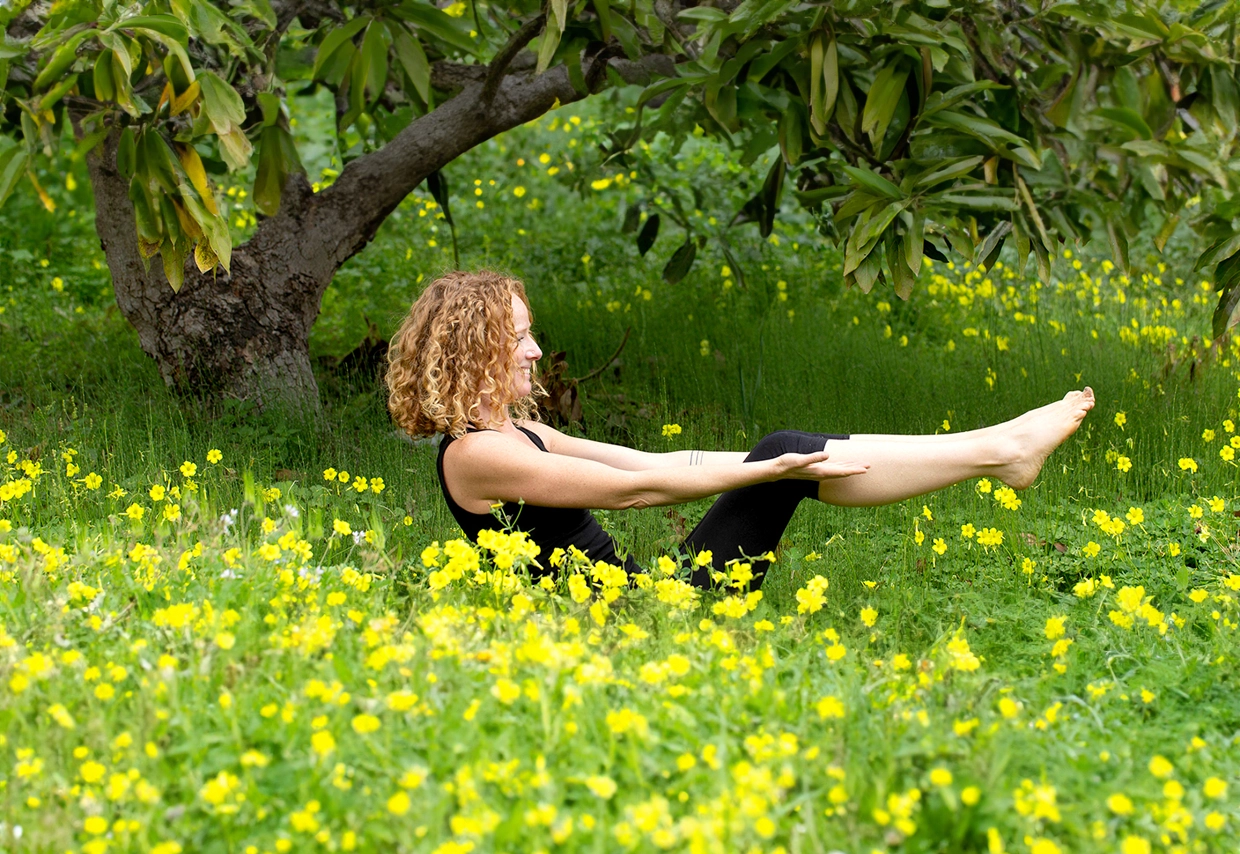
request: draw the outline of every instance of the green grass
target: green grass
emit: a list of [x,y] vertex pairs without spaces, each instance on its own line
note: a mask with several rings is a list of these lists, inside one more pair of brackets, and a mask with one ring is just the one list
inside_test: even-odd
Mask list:
[[[321,374],[326,416],[320,426],[289,424],[238,405],[207,419],[171,396],[108,298],[84,188],[55,187],[56,215],[14,197],[1,217],[0,403],[0,486],[24,479],[23,462],[42,466],[29,494],[0,501],[0,849],[21,851],[194,850],[502,850],[907,851],[1074,851],[1233,851],[1239,838],[1235,785],[1220,795],[1215,782],[1236,780],[1237,467],[1219,456],[1237,416],[1238,345],[1205,346],[1211,296],[1174,264],[1124,282],[1095,258],[1057,260],[1057,284],[1045,289],[1008,270],[929,269],[910,303],[841,289],[838,257],[814,238],[811,219],[791,211],[771,243],[739,230],[730,238],[741,272],[708,245],[684,282],[667,286],[659,272],[682,236],[670,228],[644,260],[619,227],[637,186],[591,190],[587,155],[595,129],[588,116],[566,133],[559,121],[520,129],[449,168],[464,264],[504,267],[527,281],[544,351],[565,350],[574,376],[603,364],[630,328],[620,360],[583,386],[585,435],[651,449],[744,448],[778,427],[853,432],[955,432],[1006,418],[1090,383],[1100,404],[1011,511],[973,482],[886,509],[801,508],[755,605],[722,590],[681,611],[676,585],[611,587],[585,575],[594,597],[576,602],[568,570],[547,590],[488,562],[521,551],[513,542],[482,551],[480,569],[447,583],[428,546],[457,537],[434,480],[434,448],[397,437],[372,379]],[[423,197],[412,198],[336,279],[313,337],[314,356],[340,356],[362,339],[368,318],[389,334],[423,283],[451,260],[449,235]],[[747,176],[716,149],[691,144],[658,173],[668,192],[710,187],[694,227],[711,234],[744,199]],[[656,561],[709,503],[601,516],[657,582]],[[1002,532],[999,546],[962,536],[963,525]],[[830,582],[819,608],[808,591],[815,575]],[[1053,617],[1073,643],[1056,656]],[[323,479],[327,467],[350,472],[349,484]]]

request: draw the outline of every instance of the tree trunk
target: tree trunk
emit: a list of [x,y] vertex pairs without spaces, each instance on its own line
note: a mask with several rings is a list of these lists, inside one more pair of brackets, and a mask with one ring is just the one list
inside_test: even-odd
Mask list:
[[[137,332],[143,350],[154,359],[166,384],[181,393],[208,401],[230,396],[255,402],[259,407],[286,406],[300,414],[313,414],[318,408],[318,392],[308,355],[309,330],[318,312],[318,301],[337,267],[331,264],[307,265],[294,239],[296,223],[267,230],[233,252],[230,275],[221,269],[203,274],[190,261],[181,290],[173,293],[158,257],[145,263],[139,253],[127,179],[116,170],[116,145],[119,134],[113,131],[88,158],[96,208],[96,226],[111,274],[118,307]],[[302,175],[288,181],[287,200],[276,220],[305,209],[300,197],[312,195]]]
[[[128,194],[128,181],[116,168],[117,128],[87,157],[97,208],[96,226],[109,267],[119,308],[136,330],[143,350],[155,360],[166,384],[180,392],[209,402],[231,396],[312,416],[320,406],[308,350],[309,331],[318,315],[323,294],[339,266],[367,245],[387,216],[426,177],[483,141],[544,114],[557,102],[568,103],[583,98],[572,86],[562,65],[537,76],[511,72],[488,90],[484,80],[486,68],[464,69],[468,81],[457,95],[414,122],[383,148],[350,162],[332,186],[315,194],[301,173],[289,176],[276,216],[263,220],[251,240],[233,250],[230,269],[201,273],[190,258],[181,290],[173,293],[158,258],[146,264],[139,253],[133,209]],[[651,57],[647,65],[612,59],[611,64],[624,78],[636,80],[673,71],[668,57]]]

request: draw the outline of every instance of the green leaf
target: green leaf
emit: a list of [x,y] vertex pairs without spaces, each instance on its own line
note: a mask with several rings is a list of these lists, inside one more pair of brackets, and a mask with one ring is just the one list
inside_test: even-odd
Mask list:
[[359,54],[366,70],[364,88],[367,104],[374,104],[382,94],[386,83],[388,69],[388,48],[386,27],[381,22],[372,22],[366,31]]
[[535,74],[541,74],[550,66],[560,42],[561,34],[560,30],[549,19],[539,42]]
[[722,10],[710,7],[694,7],[681,10],[677,13],[677,17],[682,19],[694,21],[700,23],[716,23],[727,21],[729,17],[728,13]]
[[644,257],[657,239],[660,223],[660,215],[656,213],[649,216],[639,232],[637,239],[637,247],[640,255]]
[[1028,230],[1018,212],[1013,221],[1013,237],[1017,258],[1017,274],[1023,276],[1030,250],[1030,239]]
[[1212,106],[1225,133],[1230,136],[1237,131],[1237,115],[1240,110],[1240,98],[1238,98],[1235,81],[1229,68],[1221,65],[1214,65],[1210,67],[1211,95]]
[[684,278],[691,268],[696,256],[697,246],[692,237],[688,237],[684,243],[675,251],[662,271],[662,277],[669,284],[675,285]]
[[842,169],[853,181],[857,186],[862,187],[876,195],[892,199],[905,199],[905,194],[898,186],[874,172],[864,167],[844,165]]
[[804,134],[801,113],[796,104],[791,104],[788,109],[781,113],[779,121],[779,142],[782,154],[787,165],[795,168],[799,163],[802,155]]
[[40,112],[50,109],[68,92],[77,84],[79,75],[75,74],[71,74],[61,80],[58,84],[47,91],[40,100],[38,108]]
[[283,157],[283,146],[280,137],[287,132],[277,125],[265,127],[259,140],[256,175],[253,187],[253,198],[256,209],[266,217],[275,216],[278,211],[283,187],[290,171]]
[[389,22],[388,26],[392,36],[396,56],[409,78],[423,103],[430,104],[430,65],[420,42],[405,29],[393,22]]
[[852,274],[854,283],[867,295],[881,274],[881,263],[880,252],[871,252],[857,267]]
[[392,9],[393,14],[417,27],[424,35],[433,37],[469,55],[476,55],[483,42],[470,36],[471,25],[464,17],[455,18],[423,0],[406,0]]
[[1219,338],[1225,333],[1231,324],[1231,320],[1240,304],[1240,256],[1234,256],[1219,265],[1215,273],[1215,286],[1219,293],[1219,301],[1212,316],[1212,338]]
[[216,133],[222,137],[234,128],[238,128],[244,123],[245,117],[244,105],[240,96],[230,84],[211,71],[203,71],[198,76],[205,111]]
[[42,90],[61,78],[77,58],[77,49],[87,37],[95,35],[96,31],[92,29],[86,29],[79,32],[70,37],[51,55],[43,69],[35,79],[33,85],[35,90]]
[[1216,265],[1234,256],[1240,249],[1240,232],[1229,235],[1217,242],[1201,254],[1193,268],[1194,272]]
[[965,176],[981,165],[985,158],[979,155],[960,158],[941,165],[918,176],[912,185],[916,188],[928,189],[940,183]]
[[1127,238],[1123,231],[1121,226],[1117,224],[1114,217],[1108,217],[1106,226],[1108,238],[1115,264],[1125,276],[1129,275],[1129,250]]
[[153,31],[183,44],[188,41],[189,34],[185,25],[177,18],[171,15],[138,15],[120,19],[107,28],[107,32],[115,32],[121,29],[141,29]]
[[1132,109],[1122,108],[1100,108],[1095,112],[1100,116],[1134,133],[1143,140],[1149,140],[1153,139],[1153,133],[1140,114]]
[[973,211],[1014,211],[1018,209],[1019,205],[1013,196],[993,195],[971,195],[952,193],[944,193],[926,197],[926,202],[958,209],[966,212]]
[[991,80],[981,80],[957,86],[945,92],[934,92],[927,97],[926,102],[921,114],[924,117],[954,106],[979,92],[997,89],[1007,89],[1008,87]]
[[602,39],[605,43],[610,41],[612,36],[611,29],[611,23],[610,0],[592,0],[599,22]]
[[987,236],[974,255],[980,259],[979,267],[984,272],[989,270],[993,265],[1002,246],[1002,242],[1012,229],[1011,221],[1003,220]]
[[349,21],[342,26],[331,28],[319,46],[312,72],[312,78],[319,79],[322,70],[336,51],[344,44],[349,41],[372,20],[369,16],[360,16]]
[[765,239],[771,235],[775,218],[778,211],[786,170],[786,165],[781,157],[776,157],[766,177],[760,194],[763,205],[762,215],[759,221],[760,236]]
[[13,191],[24,173],[29,162],[29,157],[23,146],[14,144],[0,153],[0,206],[2,206]]
[[1027,140],[1006,130],[992,120],[951,110],[946,110],[935,113],[929,120],[932,124],[955,129],[981,140],[993,149],[1001,143],[1008,143],[1025,146],[1030,145]]
[[924,236],[925,216],[919,209],[912,212],[912,221],[904,233],[903,260],[911,272],[915,276],[919,274],[923,258],[924,248]]
[[876,76],[867,95],[862,114],[861,131],[869,136],[873,150],[877,153],[881,145],[889,124],[899,102],[909,72],[907,67],[898,59],[882,67]]
[[134,175],[136,166],[136,148],[134,134],[132,127],[127,126],[121,132],[118,142],[116,161],[118,172],[127,179],[132,179]]
[[104,50],[96,57],[93,70],[93,86],[96,98],[101,101],[109,102],[115,100],[117,91],[113,71],[113,52],[109,50]]

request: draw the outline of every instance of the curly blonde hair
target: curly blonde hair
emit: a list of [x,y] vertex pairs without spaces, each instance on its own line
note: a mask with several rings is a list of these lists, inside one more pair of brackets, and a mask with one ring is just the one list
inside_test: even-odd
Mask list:
[[530,308],[522,281],[492,270],[474,272],[454,271],[432,281],[414,303],[391,341],[386,377],[389,409],[395,422],[413,438],[441,432],[457,438],[465,433],[468,426],[483,427],[480,405],[483,396],[498,405],[508,405],[514,419],[535,417],[535,396],[546,392],[534,381],[532,395],[514,400],[510,386],[516,337],[511,300],[514,295]]

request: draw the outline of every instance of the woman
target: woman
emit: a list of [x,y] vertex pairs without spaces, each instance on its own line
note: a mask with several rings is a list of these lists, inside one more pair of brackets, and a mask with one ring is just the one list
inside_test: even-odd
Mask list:
[[[798,503],[806,497],[841,506],[873,506],[897,502],[979,476],[994,477],[1019,490],[1031,485],[1049,453],[1075,431],[1095,401],[1089,387],[1001,424],[959,434],[924,436],[826,434],[782,431],[765,436],[749,453],[685,451],[656,454],[570,436],[533,420],[534,368],[542,354],[531,332],[532,315],[522,282],[496,272],[453,272],[431,283],[414,304],[392,341],[387,377],[391,415],[412,437],[442,433],[438,469],[443,494],[455,519],[472,540],[481,530],[509,524],[528,533],[545,555],[573,544],[593,559],[636,568],[631,559],[620,561],[613,542],[588,511],[675,504],[722,494],[684,543],[687,553],[711,552],[714,569],[722,570],[729,560],[759,557],[775,548]],[[691,580],[702,587],[710,583],[710,567],[695,567]],[[755,559],[752,570],[758,584],[769,563]]]

